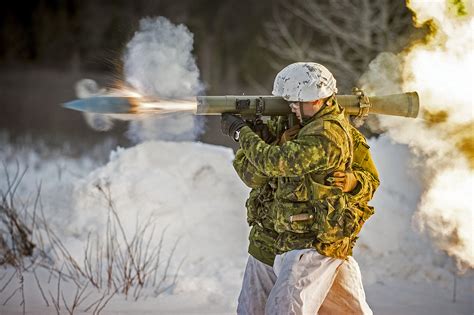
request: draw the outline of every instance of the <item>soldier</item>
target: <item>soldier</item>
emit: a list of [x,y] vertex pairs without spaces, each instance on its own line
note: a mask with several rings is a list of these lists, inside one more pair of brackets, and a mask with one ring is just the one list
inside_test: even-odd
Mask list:
[[288,129],[286,117],[279,117],[253,130],[239,116],[224,114],[221,122],[222,132],[240,143],[233,166],[244,183],[252,189],[246,203],[248,223],[251,227],[248,259],[238,305],[237,314],[373,314],[366,302],[359,267],[351,255],[358,234],[363,224],[373,212],[373,208],[367,205],[379,184],[377,171],[370,156],[369,148],[364,138],[348,121],[344,115],[344,111],[336,102],[336,81],[328,69],[317,63],[299,62],[285,67],[276,77],[272,94],[288,101],[300,124]]

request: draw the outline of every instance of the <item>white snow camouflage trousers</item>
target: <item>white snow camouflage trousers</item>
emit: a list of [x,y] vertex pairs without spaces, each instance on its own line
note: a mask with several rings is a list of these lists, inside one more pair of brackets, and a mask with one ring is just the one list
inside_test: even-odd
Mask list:
[[348,256],[348,261],[324,256],[312,249],[305,249],[301,250],[293,250],[276,256],[273,268],[249,256],[244,276],[243,283],[238,302],[237,315],[303,315],[354,314],[373,314],[367,303],[361,279],[360,269],[354,258]]

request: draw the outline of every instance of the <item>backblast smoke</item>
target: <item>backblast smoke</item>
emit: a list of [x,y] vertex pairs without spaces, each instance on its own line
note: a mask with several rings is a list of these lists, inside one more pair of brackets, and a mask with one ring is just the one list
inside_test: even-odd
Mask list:
[[84,113],[86,121],[94,130],[105,131],[113,127],[113,119],[125,120],[130,121],[128,136],[133,142],[140,142],[148,140],[171,140],[175,141],[194,140],[203,130],[203,118],[194,116],[197,105],[195,97],[204,90],[199,78],[199,72],[192,54],[193,44],[193,34],[183,25],[175,25],[162,16],[157,18],[145,18],[140,21],[139,29],[127,45],[125,54],[123,58],[124,66],[124,74],[126,83],[121,86],[111,89],[100,89],[95,81],[88,79],[79,80],[76,85],[76,95],[80,98],[87,98],[97,96],[106,97],[110,96],[131,97],[136,101],[135,111],[132,115],[120,114],[106,114]]
[[409,120],[386,116],[379,117],[381,126],[395,141],[408,145],[419,159],[418,163],[424,173],[420,175],[425,183],[425,189],[413,222],[423,231],[428,233],[436,246],[447,253],[455,259],[460,269],[474,268],[474,199],[474,119],[472,101],[473,37],[474,22],[471,2],[438,0],[428,1],[415,0],[407,3],[414,13],[416,26],[428,25],[430,31],[424,41],[415,43],[399,55],[384,53],[378,56],[371,64],[368,71],[361,79],[364,88],[371,94],[381,94],[398,93],[403,90],[415,90],[419,93],[423,119]]
[[[202,92],[203,87],[199,80],[199,72],[192,54],[193,44],[193,35],[185,25],[175,25],[162,16],[157,18],[145,18],[140,21],[139,29],[128,44],[124,59],[124,72],[126,81],[141,94],[149,96],[177,99],[192,97]],[[135,142],[150,140],[193,140],[202,132],[203,122],[201,117],[197,117],[190,113],[176,113],[164,115],[146,117],[140,120],[132,121],[129,128],[128,135]]]

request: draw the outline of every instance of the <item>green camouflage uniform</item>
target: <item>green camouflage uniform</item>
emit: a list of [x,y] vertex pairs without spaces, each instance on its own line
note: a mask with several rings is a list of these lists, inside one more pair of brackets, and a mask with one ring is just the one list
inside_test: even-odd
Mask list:
[[[295,249],[313,248],[323,255],[338,258],[345,258],[350,255],[362,225],[373,213],[373,208],[367,205],[379,184],[378,174],[370,155],[365,138],[345,119],[343,109],[337,104],[335,98],[331,97],[319,112],[305,122],[295,138],[282,144],[267,144],[247,126],[240,130],[240,148],[234,161],[234,167],[242,180],[252,189],[246,203],[247,211],[247,220],[251,227],[249,253],[262,262],[272,266],[275,255]],[[351,168],[358,182],[356,187],[351,193],[343,193],[339,187],[328,186],[327,177],[335,171],[345,171]],[[281,117],[268,123],[271,130],[276,136],[281,136],[284,118]]]

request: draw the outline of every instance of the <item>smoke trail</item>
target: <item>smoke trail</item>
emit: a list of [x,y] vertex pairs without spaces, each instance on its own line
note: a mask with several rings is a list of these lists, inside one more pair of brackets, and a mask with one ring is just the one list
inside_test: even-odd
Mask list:
[[474,268],[474,139],[474,120],[471,91],[473,83],[472,72],[474,55],[472,35],[474,20],[470,7],[464,1],[416,1],[408,3],[416,16],[418,26],[428,22],[432,31],[423,43],[417,43],[398,56],[385,53],[378,56],[371,64],[368,71],[361,79],[362,86],[372,94],[388,94],[415,90],[419,92],[422,109],[422,119],[410,120],[391,117],[380,117],[380,124],[395,141],[409,145],[413,152],[420,158],[419,162],[424,168],[425,189],[414,219],[418,227],[429,234],[436,246],[456,259],[459,268]]
[[[185,25],[175,25],[162,16],[157,18],[145,18],[140,21],[139,29],[128,44],[124,60],[124,71],[127,82],[144,95],[168,98],[180,98],[194,96],[203,91],[203,86],[199,80],[199,70],[192,54],[193,44],[193,35]],[[178,113],[156,117],[149,117],[142,120],[132,121],[128,132],[129,137],[136,142],[159,139],[164,140],[194,140],[203,130],[203,119],[188,113]]]

